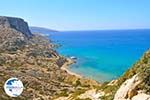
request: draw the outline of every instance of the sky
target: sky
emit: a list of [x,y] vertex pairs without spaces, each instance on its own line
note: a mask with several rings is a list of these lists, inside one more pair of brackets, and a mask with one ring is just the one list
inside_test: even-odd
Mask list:
[[146,29],[150,28],[150,0],[0,0],[0,16],[7,16],[20,17],[27,21],[30,26],[35,26],[48,28],[58,30],[96,30],[117,29]]

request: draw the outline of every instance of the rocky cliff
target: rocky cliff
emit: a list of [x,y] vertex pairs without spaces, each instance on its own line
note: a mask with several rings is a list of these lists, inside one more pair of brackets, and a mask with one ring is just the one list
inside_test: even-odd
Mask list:
[[28,27],[28,25],[23,19],[10,17],[6,17],[0,16],[0,51],[6,51],[6,50],[10,51],[14,51],[22,47],[23,46],[25,46],[22,44],[27,44],[28,40],[32,37],[32,35]]
[[17,30],[18,31],[19,31],[28,37],[30,37],[32,35],[29,29],[27,22],[26,23],[23,19],[19,18],[10,17],[0,16],[0,27],[7,28],[12,28]]

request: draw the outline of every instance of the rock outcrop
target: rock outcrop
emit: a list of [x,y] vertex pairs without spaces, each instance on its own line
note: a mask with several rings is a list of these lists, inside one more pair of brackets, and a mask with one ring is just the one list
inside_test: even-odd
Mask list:
[[24,20],[20,18],[6,17],[0,16],[0,51],[15,51],[23,46],[25,45],[23,44],[27,44],[28,40],[33,36],[30,31],[28,25]]
[[17,30],[18,31],[19,31],[28,37],[31,37],[32,35],[29,29],[27,22],[26,23],[23,19],[19,18],[10,17],[0,16],[0,27],[7,28],[12,28]]
[[139,75],[135,75],[130,79],[126,80],[120,87],[117,91],[115,95],[114,100],[128,100],[132,98],[134,96],[138,94],[137,86],[141,83],[141,81],[138,76]]

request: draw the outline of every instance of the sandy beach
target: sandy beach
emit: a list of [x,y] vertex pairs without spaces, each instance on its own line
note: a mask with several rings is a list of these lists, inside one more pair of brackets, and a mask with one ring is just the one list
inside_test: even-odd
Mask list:
[[82,76],[73,72],[68,69],[69,65],[73,64],[74,62],[72,59],[68,58],[67,57],[67,62],[65,63],[64,64],[61,68],[61,69],[66,71],[67,73],[71,75],[75,75],[77,77],[82,78]]

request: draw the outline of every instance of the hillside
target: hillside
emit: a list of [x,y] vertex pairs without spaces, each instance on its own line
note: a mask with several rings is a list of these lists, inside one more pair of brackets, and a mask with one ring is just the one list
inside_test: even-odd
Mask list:
[[[35,100],[33,99],[40,100],[52,100],[61,96],[66,96],[70,94],[76,94],[76,91],[80,92],[79,93],[91,88],[95,85],[98,85],[98,83],[94,81],[91,81],[87,79],[82,79],[77,77],[73,75],[68,74],[66,71],[61,69],[61,68],[65,63],[69,64],[67,59],[58,54],[53,48],[54,46],[50,41],[43,37],[39,35],[32,34],[29,29],[27,24],[23,19],[10,17],[0,17],[0,81],[0,100]],[[22,94],[22,95],[16,98],[12,98],[6,95],[3,88],[4,82],[11,77],[16,77],[20,79],[23,83],[24,85],[24,90]]]

